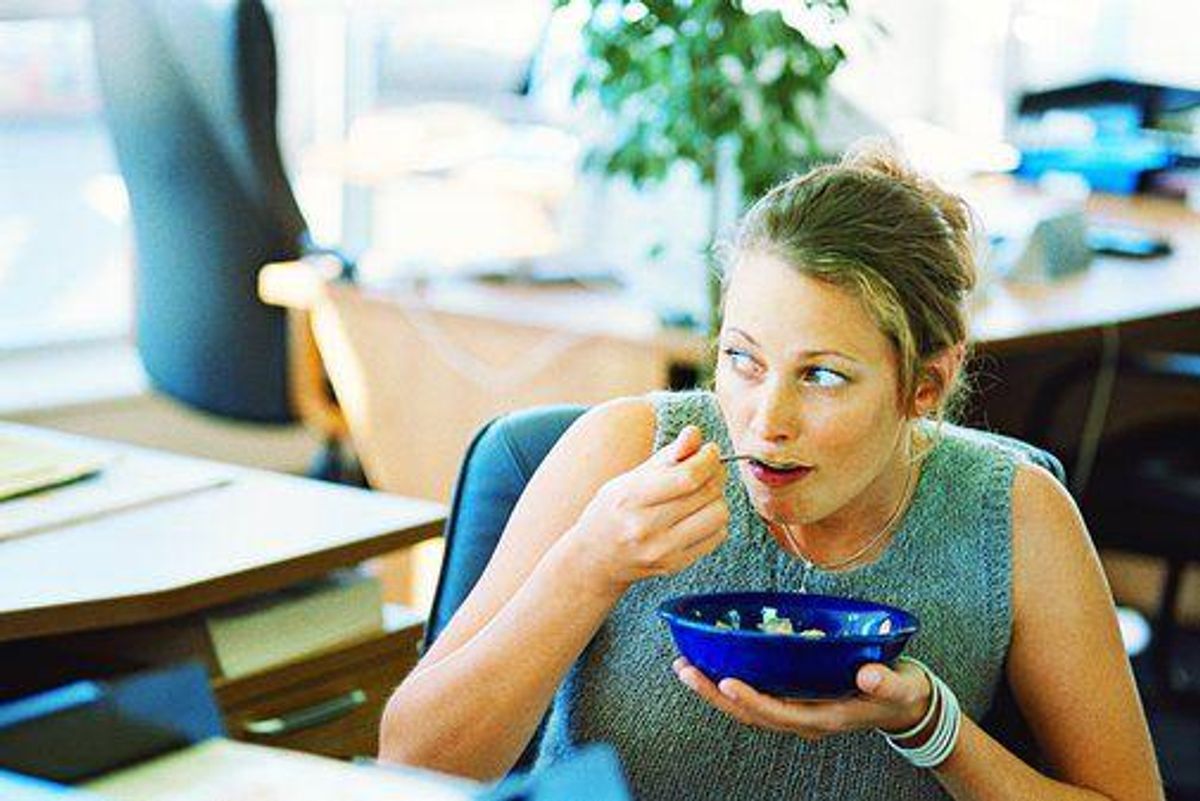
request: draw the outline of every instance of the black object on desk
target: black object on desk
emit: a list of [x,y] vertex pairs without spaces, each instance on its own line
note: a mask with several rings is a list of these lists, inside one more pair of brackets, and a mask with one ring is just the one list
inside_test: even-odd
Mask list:
[[223,723],[204,669],[197,663],[190,662],[107,681],[80,681],[0,705],[0,768],[61,783],[75,783],[199,741],[224,734]]
[[1163,237],[1152,232],[1132,227],[1101,224],[1090,224],[1087,229],[1086,240],[1089,248],[1094,252],[1129,258],[1151,258],[1170,254],[1171,248],[1169,241]]

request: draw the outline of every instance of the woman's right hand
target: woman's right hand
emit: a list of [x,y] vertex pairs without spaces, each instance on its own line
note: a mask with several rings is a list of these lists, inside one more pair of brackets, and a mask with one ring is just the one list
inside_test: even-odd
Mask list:
[[727,539],[729,514],[724,495],[726,472],[715,443],[705,443],[698,428],[690,424],[672,441],[635,468],[604,483],[561,543],[574,551],[573,566],[583,569],[586,579],[598,582],[601,590],[620,594],[641,579],[677,573],[716,549]]

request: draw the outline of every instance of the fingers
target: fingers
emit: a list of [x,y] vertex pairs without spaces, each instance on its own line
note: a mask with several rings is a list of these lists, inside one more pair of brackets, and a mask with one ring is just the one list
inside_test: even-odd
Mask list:
[[880,728],[891,731],[903,731],[910,728],[923,718],[932,700],[932,687],[927,674],[916,665],[901,659],[893,669],[881,664],[868,664],[860,668],[856,676],[856,683],[865,696],[888,709],[891,713],[890,719],[881,723]]
[[817,739],[838,732],[873,726],[872,719],[878,715],[878,709],[871,702],[856,698],[840,700],[807,700],[773,697],[759,692],[750,686],[736,679],[722,679],[718,686],[720,692],[760,726],[779,731],[790,731],[809,739]]
[[[741,690],[750,688],[737,680],[725,679],[717,685],[683,657],[678,657],[672,667],[681,682],[706,702],[743,724],[774,731],[797,733],[804,737],[806,732],[789,721],[778,721],[762,715],[750,704],[745,703],[745,697]],[[736,686],[738,691],[737,695],[731,694]]]
[[914,668],[911,675],[903,675],[881,664],[869,664],[861,667],[856,676],[856,684],[864,694],[880,701],[904,704],[913,704],[919,700],[921,684],[928,683],[923,672]]
[[890,690],[897,700],[885,701],[873,696],[862,695],[846,699],[812,701],[768,696],[737,679],[725,678],[715,683],[681,656],[671,665],[679,680],[708,703],[742,723],[774,731],[791,732],[806,739],[815,740],[837,733],[878,727],[887,720],[894,718],[900,703],[899,699],[919,695],[920,675],[903,675],[882,665],[867,665],[860,671],[860,675],[880,669],[893,675],[883,677],[877,688],[891,682]]
[[704,443],[702,435],[697,426],[689,424],[683,427],[673,441],[663,446],[652,458],[661,464],[670,465],[684,460],[696,452]]
[[643,557],[643,568],[653,575],[667,575],[679,572],[720,546],[728,537],[728,509],[722,496],[667,530],[660,530]]
[[667,464],[660,459],[657,454],[640,468],[636,495],[641,502],[648,506],[671,502],[676,499],[694,494],[704,489],[709,482],[717,478],[723,487],[726,473],[724,465],[719,461],[719,449],[715,443],[707,442],[681,460]]
[[672,664],[672,668],[676,675],[682,683],[711,705],[742,723],[746,725],[754,725],[754,721],[739,708],[722,695],[715,684],[683,657],[679,657]]
[[718,547],[727,537],[728,511],[724,497],[726,475],[715,443],[702,443],[701,430],[689,425],[670,443],[637,468],[608,482],[602,487],[593,503],[604,515],[619,574],[631,580],[677,572]]
[[689,515],[677,521],[668,529],[663,543],[672,550],[684,551],[699,547],[726,531],[730,515],[723,493]]
[[654,504],[647,511],[656,525],[664,529],[669,529],[696,515],[713,503],[724,501],[725,480],[723,472],[711,476],[708,481],[692,493]]

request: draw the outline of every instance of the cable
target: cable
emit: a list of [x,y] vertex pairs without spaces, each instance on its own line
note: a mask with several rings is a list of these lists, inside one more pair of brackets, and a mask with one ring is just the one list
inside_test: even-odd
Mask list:
[[552,332],[544,339],[517,359],[515,367],[500,367],[488,363],[454,342],[449,334],[442,329],[432,312],[423,309],[408,308],[403,315],[420,339],[454,372],[483,389],[498,393],[505,393],[526,385],[534,378],[550,368],[561,356],[590,338],[578,333],[559,331]]
[[1101,329],[1101,355],[1080,438],[1079,448],[1070,482],[1071,493],[1077,498],[1081,497],[1091,475],[1107,419],[1118,369],[1120,344],[1119,339],[1119,330],[1116,324],[1106,324]]

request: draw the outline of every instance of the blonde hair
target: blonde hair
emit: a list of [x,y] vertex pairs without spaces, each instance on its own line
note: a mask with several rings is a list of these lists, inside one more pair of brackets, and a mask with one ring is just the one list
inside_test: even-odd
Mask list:
[[[965,303],[977,280],[974,253],[975,218],[965,202],[912,171],[889,146],[875,139],[858,144],[837,163],[818,167],[775,186],[751,207],[741,221],[726,262],[732,264],[749,251],[782,259],[801,273],[856,292],[882,331],[893,343],[898,353],[901,400],[907,409],[912,403],[920,380],[926,376],[926,361],[947,348],[966,344],[968,332]],[[952,386],[943,388],[937,418],[952,413],[960,402],[964,383],[959,369]]]

